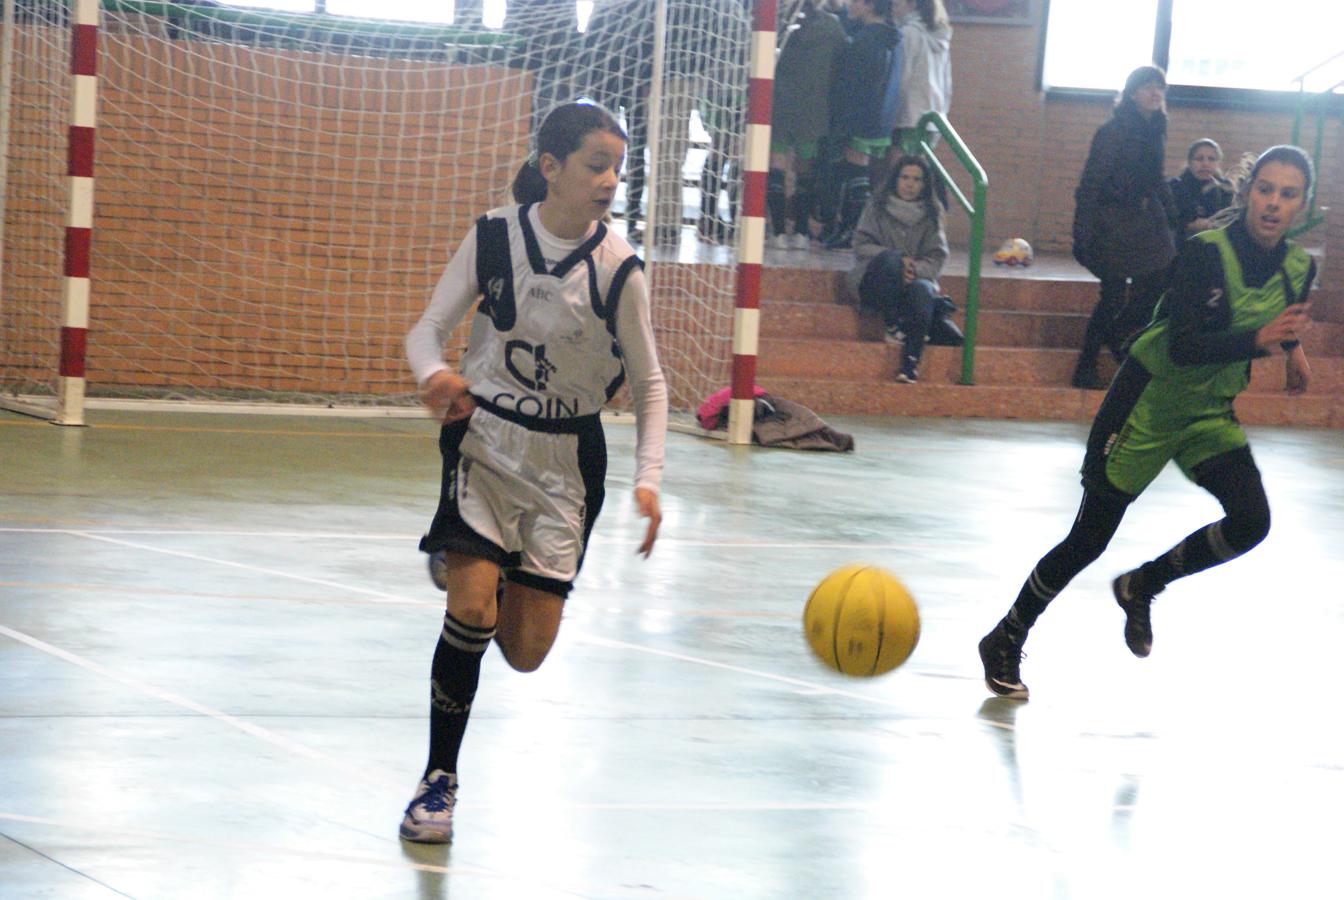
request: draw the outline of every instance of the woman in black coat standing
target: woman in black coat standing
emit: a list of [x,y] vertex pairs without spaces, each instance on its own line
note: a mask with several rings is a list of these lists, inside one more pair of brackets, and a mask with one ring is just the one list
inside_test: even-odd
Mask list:
[[1147,324],[1166,283],[1166,272],[1176,253],[1173,225],[1176,210],[1163,172],[1166,139],[1165,72],[1156,66],[1143,66],[1130,73],[1110,118],[1096,131],[1075,197],[1076,205],[1073,232],[1075,258],[1100,279],[1100,298],[1090,318],[1072,382],[1075,387],[1097,389],[1104,387],[1097,373],[1097,358],[1104,344],[1118,357],[1128,337]]

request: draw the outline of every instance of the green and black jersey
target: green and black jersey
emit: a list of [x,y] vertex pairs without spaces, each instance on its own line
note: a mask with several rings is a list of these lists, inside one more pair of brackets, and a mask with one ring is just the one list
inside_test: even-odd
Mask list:
[[1256,332],[1291,305],[1304,299],[1315,276],[1315,263],[1303,249],[1286,240],[1270,251],[1255,245],[1240,220],[1225,228],[1201,233],[1187,240],[1174,264],[1170,286],[1160,302],[1149,326],[1136,338],[1094,421],[1083,469],[1084,483],[1096,489],[1109,487],[1131,498],[1141,493],[1171,459],[1190,477],[1200,462],[1246,446],[1246,438],[1233,413],[1232,400],[1249,385],[1251,360],[1268,354],[1256,347]]
[[1256,332],[1280,314],[1287,306],[1304,299],[1315,276],[1315,261],[1296,244],[1284,240],[1274,250],[1265,250],[1254,243],[1240,220],[1226,227],[1197,234],[1185,244],[1172,271],[1172,282],[1157,307],[1153,321],[1136,339],[1129,352],[1157,380],[1168,381],[1180,388],[1229,400],[1248,387],[1251,359],[1268,354],[1255,348]]

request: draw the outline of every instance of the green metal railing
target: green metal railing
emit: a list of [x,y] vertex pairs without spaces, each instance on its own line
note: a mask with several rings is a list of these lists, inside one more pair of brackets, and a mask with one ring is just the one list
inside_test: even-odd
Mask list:
[[1344,55],[1343,50],[1311,67],[1292,80],[1298,87],[1298,96],[1293,125],[1291,143],[1297,146],[1302,146],[1301,140],[1304,121],[1310,101],[1314,98],[1318,100],[1315,140],[1311,158],[1316,161],[1317,177],[1310,190],[1307,217],[1302,223],[1290,229],[1287,236],[1295,237],[1316,227],[1326,220],[1325,210],[1318,208],[1316,203],[1321,172],[1320,163],[1322,156],[1325,125],[1335,90],[1344,85],[1344,80],[1339,81],[1320,91],[1308,93],[1306,89],[1306,78]]
[[[973,376],[978,314],[978,307],[987,193],[987,174],[943,114],[928,111],[919,121],[915,129],[910,132],[903,147],[906,153],[923,155],[948,190],[970,217],[971,227],[968,252],[967,289],[965,301],[966,323],[962,359],[961,385],[974,385]],[[972,199],[968,200],[923,138],[929,126],[933,126],[942,136],[972,178]]]

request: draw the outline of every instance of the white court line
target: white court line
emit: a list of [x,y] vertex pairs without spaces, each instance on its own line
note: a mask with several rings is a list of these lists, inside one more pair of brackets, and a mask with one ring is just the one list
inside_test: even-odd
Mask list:
[[87,528],[67,527],[36,528],[0,527],[0,533],[23,533],[40,534],[45,533],[99,535],[126,535],[157,536],[170,535],[285,538],[308,539],[393,540],[419,541],[419,534],[368,533],[342,533],[320,532],[219,530],[165,529]]
[[163,832],[117,827],[112,833],[106,826],[91,824],[83,817],[56,819],[0,811],[0,820],[59,828],[62,833],[83,830],[105,835],[111,833],[119,837],[134,837],[202,846],[212,849],[230,849],[252,854],[263,853],[278,856],[296,857],[324,862],[332,861],[401,869],[412,869],[436,874],[481,876],[508,880],[527,881],[512,875],[479,868],[443,866],[343,853],[277,847],[272,845],[197,838],[174,832]]
[[[276,733],[135,678],[123,674],[31,636],[0,624],[0,634],[163,701],[206,716],[294,754],[329,765],[345,773],[358,776],[360,780],[385,789],[400,790],[402,785],[370,777],[367,769],[347,764]],[[652,811],[859,811],[879,808],[877,804],[862,803],[577,803],[555,805],[560,809]],[[828,693],[885,704],[889,701],[762,672],[590,635],[582,635],[583,639],[595,644],[643,652],[790,684],[806,686]],[[28,819],[17,815],[0,813],[0,818]],[[911,725],[927,720],[910,719]]]
[[[675,652],[646,647],[614,639],[606,638],[583,632],[570,631],[581,640],[597,645],[629,650],[737,673],[805,689],[807,693],[836,695],[886,706],[900,706],[895,701],[820,684],[792,677],[773,674],[734,665],[691,656]],[[912,717],[911,722],[921,721]]]
[[[0,533],[15,533],[38,534],[44,533],[77,534],[88,536],[117,535],[179,535],[262,537],[341,540],[418,540],[420,535],[381,533],[286,532],[175,529],[65,528],[0,527]],[[930,543],[900,543],[833,541],[769,541],[701,539],[660,536],[657,544],[690,547],[776,549],[792,550],[803,549],[904,550],[915,551],[949,547],[948,542]],[[594,534],[593,545],[638,546],[643,538],[612,538]]]
[[356,586],[298,575],[278,570],[137,543],[118,539],[82,530],[65,530],[64,533],[117,545],[236,568],[256,573],[275,576],[345,591],[367,595],[381,602],[439,605],[441,604],[408,598]]
[[[668,651],[660,650],[571,630],[571,633],[593,644],[645,653],[787,684],[810,691],[848,697],[882,705],[896,706],[895,702],[786,676],[782,676]],[[384,594],[353,586],[310,578],[280,571],[130,542],[82,531],[69,530],[64,533],[136,548],[206,562],[210,562],[355,592],[369,594],[402,602],[438,606],[440,601],[417,601]]]
[[614,639],[602,637],[584,632],[571,630],[569,634],[595,645],[634,651],[746,675],[805,689],[809,692],[837,695],[884,705],[896,706],[895,702],[883,698],[873,697],[796,678],[767,673],[734,665],[691,656],[675,652],[646,647]]
[[[895,701],[794,678],[733,665],[703,658],[643,646],[570,629],[567,634],[597,645],[667,658],[789,685],[809,692],[845,697],[883,706],[899,706]],[[398,598],[354,586],[308,578],[283,571],[266,569],[214,558],[119,540],[82,531],[69,531],[65,533],[139,549],[256,571],[277,576],[395,600],[396,602],[439,607],[442,601],[423,601],[406,598]],[[1006,730],[1015,730],[1010,726],[990,720],[982,720],[987,724]]]
[[[590,643],[655,655],[777,682],[800,688],[804,693],[836,695],[880,705],[900,706],[896,701],[870,695],[858,693],[787,676],[782,676],[669,651],[646,647],[614,639],[605,638],[579,631],[570,630],[570,634]],[[981,724],[1009,731],[1015,731],[1015,725],[985,718],[978,718]],[[904,721],[908,724],[919,724],[934,721],[927,717],[913,717]]]
[[0,624],[0,634],[169,704],[200,714],[295,755],[328,765],[346,774],[385,790],[404,791],[404,784],[371,777],[367,768],[348,764],[267,729],[107,667],[29,635]]
[[[839,541],[766,541],[697,539],[666,537],[659,535],[657,545],[672,545],[692,547],[774,549],[846,549],[869,550],[928,550],[955,546],[952,542],[943,541],[932,543],[894,543]],[[641,543],[641,539],[608,538],[601,543],[637,546]]]
[[[564,886],[517,874],[467,866],[446,866],[344,852],[331,852],[256,843],[198,838],[177,833],[118,827],[114,831],[116,836],[203,847],[213,850],[232,850],[255,856],[264,855],[323,863],[366,866],[404,871],[409,870],[434,874],[478,877],[542,888],[552,892],[558,890],[583,896],[606,894],[609,889],[590,886]],[[831,810],[846,811],[873,811],[888,808],[882,804],[866,803],[862,804],[786,804],[737,807],[733,808],[715,805],[668,807],[689,812],[722,809],[739,809],[747,812]],[[106,837],[110,830],[81,818],[56,819],[0,811],[0,820],[54,828],[65,834],[83,831]],[[594,809],[629,809],[642,810],[649,807],[598,805]],[[1133,811],[1133,804],[1117,804],[1112,809],[1118,812]],[[1021,821],[1007,824],[1027,826]],[[924,827],[911,822],[909,828]]]

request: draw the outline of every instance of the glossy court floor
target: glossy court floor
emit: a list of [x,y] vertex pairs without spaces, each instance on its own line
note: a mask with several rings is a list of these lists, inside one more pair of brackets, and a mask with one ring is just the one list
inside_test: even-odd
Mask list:
[[[1141,662],[1126,652],[1108,579],[1217,515],[1213,501],[1169,470],[1136,505],[1106,555],[1055,603],[1027,644],[1028,704],[989,698],[974,645],[1005,609],[1034,560],[1066,531],[1076,505],[1082,423],[835,419],[858,440],[853,455],[736,448],[684,434],[669,435],[662,538],[647,562],[633,554],[642,529],[631,504],[632,427],[612,424],[610,498],[552,656],[537,674],[517,675],[491,650],[462,760],[456,843],[450,848],[402,845],[395,830],[426,753],[428,669],[442,609],[414,545],[436,498],[437,460],[431,422],[408,419],[279,418],[93,411],[91,428],[69,430],[0,412],[0,897],[18,898],[980,898],[1337,898],[1344,822],[1344,740],[1339,659],[1344,642],[1344,437],[1330,431],[1254,430],[1251,437],[1275,508],[1274,532],[1252,555],[1171,587],[1156,604],[1154,655]],[[832,675],[811,658],[800,635],[800,609],[812,585],[831,568],[863,559],[898,571],[921,602],[924,636],[904,668],[872,681]]]

